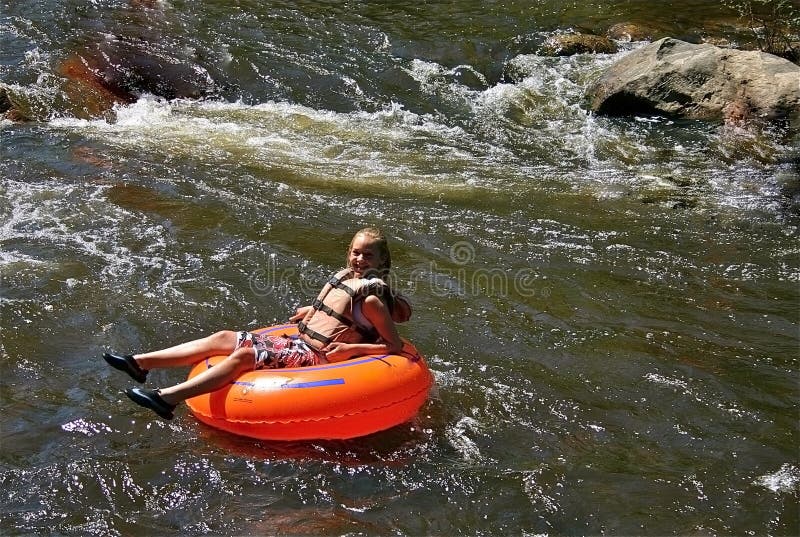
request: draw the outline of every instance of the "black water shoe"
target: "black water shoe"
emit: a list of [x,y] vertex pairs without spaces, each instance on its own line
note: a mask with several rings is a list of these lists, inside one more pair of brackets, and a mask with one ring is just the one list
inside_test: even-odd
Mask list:
[[163,400],[159,394],[158,390],[152,390],[136,387],[126,390],[126,393],[129,398],[139,405],[154,411],[161,417],[170,421],[173,417],[173,411],[177,405],[172,405]]
[[108,353],[104,353],[103,357],[108,364],[114,368],[125,372],[131,376],[135,380],[140,383],[144,383],[148,374],[148,370],[145,370],[140,367],[135,360],[132,355],[117,355]]

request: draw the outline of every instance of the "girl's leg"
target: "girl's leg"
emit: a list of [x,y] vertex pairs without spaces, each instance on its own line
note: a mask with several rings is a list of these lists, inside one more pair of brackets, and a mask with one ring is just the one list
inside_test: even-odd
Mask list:
[[133,356],[138,366],[145,370],[157,368],[182,367],[195,364],[209,356],[230,354],[235,349],[237,338],[237,332],[225,330],[200,339],[180,344],[166,349],[145,353],[137,354]]
[[217,390],[227,385],[243,373],[254,369],[255,363],[254,350],[250,347],[244,347],[236,350],[221,362],[186,381],[171,387],[158,390],[159,395],[166,403],[173,405],[192,397]]

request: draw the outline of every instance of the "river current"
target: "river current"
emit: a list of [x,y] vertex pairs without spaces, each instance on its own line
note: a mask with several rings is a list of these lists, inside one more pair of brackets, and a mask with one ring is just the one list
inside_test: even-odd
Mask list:
[[[780,126],[756,132],[714,123],[652,117],[606,118],[588,113],[583,92],[603,69],[643,42],[621,42],[619,53],[548,57],[536,53],[549,34],[572,29],[602,33],[615,22],[645,21],[686,40],[735,30],[738,18],[715,1],[301,2],[154,2],[29,0],[0,3],[0,81],[28,103],[33,122],[0,122],[0,317],[3,338],[0,348],[0,534],[12,535],[797,535],[800,531],[799,344],[800,277],[798,136]],[[363,225],[378,224],[391,239],[394,284],[413,299],[415,317],[400,330],[425,355],[436,380],[431,396],[414,421],[365,438],[346,441],[268,442],[240,438],[202,425],[182,405],[173,421],[161,421],[132,404],[123,393],[132,381],[101,361],[104,350],[138,353],[226,329],[248,329],[282,322],[342,264],[349,237]],[[91,43],[127,39],[213,83],[216,91],[205,99],[165,99],[148,93],[99,117],[87,116],[75,96],[65,93],[58,63]],[[150,375],[156,387],[184,380],[187,370],[159,370]]]

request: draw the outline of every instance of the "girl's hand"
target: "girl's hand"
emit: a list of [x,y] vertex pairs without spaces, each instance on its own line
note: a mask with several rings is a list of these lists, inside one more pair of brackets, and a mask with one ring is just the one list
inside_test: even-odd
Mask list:
[[302,320],[310,310],[312,306],[304,306],[296,309],[295,314],[288,320],[291,322],[298,322]]
[[351,358],[355,355],[353,347],[351,344],[339,342],[332,342],[322,349],[326,353],[326,357],[329,362],[337,362],[347,360]]

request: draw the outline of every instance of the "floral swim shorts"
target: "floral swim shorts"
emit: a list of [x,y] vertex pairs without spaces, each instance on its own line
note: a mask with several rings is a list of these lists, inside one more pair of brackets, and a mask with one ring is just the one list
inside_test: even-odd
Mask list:
[[324,362],[322,354],[305,343],[302,339],[285,336],[272,336],[264,334],[256,334],[241,330],[237,335],[236,349],[243,347],[252,347],[254,351],[255,363],[255,369],[265,368],[269,369],[302,367],[316,365]]

